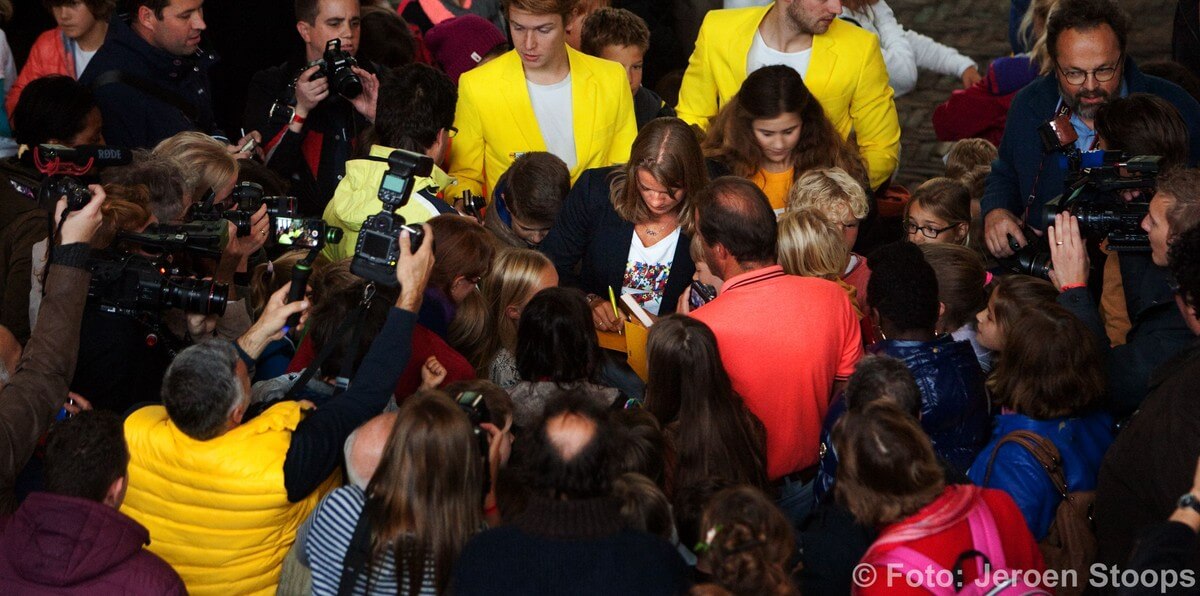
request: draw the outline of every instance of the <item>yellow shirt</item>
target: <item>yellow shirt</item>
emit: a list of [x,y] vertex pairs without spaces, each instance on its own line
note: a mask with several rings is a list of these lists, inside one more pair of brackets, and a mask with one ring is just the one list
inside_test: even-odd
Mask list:
[[752,182],[762,190],[769,199],[772,209],[779,210],[785,207],[788,194],[794,180],[794,168],[790,168],[785,171],[777,173],[771,173],[764,169],[760,169],[752,178]]

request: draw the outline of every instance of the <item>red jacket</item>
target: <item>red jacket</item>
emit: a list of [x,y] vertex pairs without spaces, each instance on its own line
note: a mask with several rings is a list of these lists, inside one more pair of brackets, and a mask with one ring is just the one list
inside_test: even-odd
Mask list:
[[74,57],[73,52],[68,49],[68,38],[62,33],[60,28],[54,28],[43,33],[37,38],[23,67],[16,81],[8,93],[5,102],[7,113],[11,116],[18,102],[19,97],[24,87],[36,79],[55,74],[66,75],[76,79],[80,73],[75,73]]
[[[406,367],[398,382],[394,393],[398,402],[417,391],[421,383],[421,370],[429,356],[436,356],[448,373],[442,386],[458,381],[476,379],[475,371],[464,357],[433,332],[418,324],[414,327],[412,341],[412,354]],[[302,371],[315,359],[316,353],[312,340],[306,337],[299,346],[286,372],[290,373]]]
[[186,595],[183,581],[171,566],[143,547],[150,542],[147,529],[129,517],[104,504],[88,500],[46,493],[32,493],[12,517],[0,539],[0,584],[7,594],[63,594],[98,595],[139,594]]

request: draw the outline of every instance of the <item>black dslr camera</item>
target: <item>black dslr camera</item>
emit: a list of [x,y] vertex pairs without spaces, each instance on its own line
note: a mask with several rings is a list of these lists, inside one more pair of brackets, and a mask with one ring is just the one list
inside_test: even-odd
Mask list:
[[[264,196],[264,191],[260,184],[246,181],[236,185],[229,197],[236,205],[231,209],[225,210],[214,204],[215,194],[211,188],[203,199],[192,208],[190,220],[211,222],[223,219],[233,223],[238,237],[248,236],[251,232],[253,215],[265,204],[267,208],[267,213],[273,223],[279,218],[295,218],[298,212],[297,201],[294,197],[280,196]],[[271,229],[277,227],[272,224]]]
[[127,150],[115,147],[92,145],[69,147],[53,144],[43,144],[34,148],[33,154],[35,167],[47,177],[42,183],[39,192],[39,204],[53,211],[53,206],[61,196],[67,198],[67,211],[81,210],[91,199],[91,194],[86,185],[80,178],[91,174],[95,168],[128,164],[131,160],[131,153]]
[[328,78],[330,88],[336,93],[348,99],[353,99],[359,96],[363,90],[363,84],[358,75],[353,72],[352,67],[357,66],[357,62],[349,53],[342,50],[340,39],[335,39],[328,40],[322,59],[319,63],[320,67],[310,80]]
[[403,150],[394,150],[387,159],[389,169],[385,174],[377,195],[384,204],[384,209],[379,213],[371,216],[362,224],[351,265],[351,271],[362,278],[390,287],[397,287],[396,271],[400,248],[398,242],[401,231],[409,231],[412,250],[416,251],[424,238],[423,228],[407,225],[403,217],[392,212],[406,204],[412,194],[414,178],[428,176],[432,173],[433,161],[429,156]]
[[208,280],[185,276],[165,262],[134,254],[100,253],[89,258],[87,265],[92,274],[87,298],[105,312],[138,315],[145,313],[157,313],[170,308],[179,308],[189,313],[224,315],[230,290],[227,285]]
[[[1107,240],[1108,247],[1119,252],[1149,251],[1149,238],[1140,225],[1149,210],[1149,202],[1154,192],[1160,157],[1156,156],[1127,157],[1119,151],[1095,151],[1083,153],[1074,146],[1077,136],[1067,116],[1059,116],[1038,127],[1046,153],[1063,153],[1067,171],[1063,193],[1046,203],[1041,213],[1030,214],[1042,229],[1054,225],[1056,214],[1063,213],[1074,215],[1079,222],[1081,235],[1088,240]],[[1052,266],[1047,239],[1033,240],[1034,234],[1027,232],[1026,237],[1032,240],[1024,247],[1019,247],[1010,235],[1009,241],[1014,256],[998,260],[1002,265],[1013,272],[1048,278]],[[1127,201],[1126,194],[1134,195]]]

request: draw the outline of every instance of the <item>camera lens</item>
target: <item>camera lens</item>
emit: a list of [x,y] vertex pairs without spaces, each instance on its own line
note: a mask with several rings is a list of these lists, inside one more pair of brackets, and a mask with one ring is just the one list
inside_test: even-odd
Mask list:
[[333,73],[332,80],[332,84],[338,94],[349,99],[357,98],[363,91],[363,86],[360,78],[353,72],[348,64],[343,64]]
[[166,306],[180,308],[186,312],[205,315],[210,314],[224,315],[226,308],[229,290],[228,285],[209,280],[181,277],[172,277],[167,279],[163,290],[164,294],[163,301]]

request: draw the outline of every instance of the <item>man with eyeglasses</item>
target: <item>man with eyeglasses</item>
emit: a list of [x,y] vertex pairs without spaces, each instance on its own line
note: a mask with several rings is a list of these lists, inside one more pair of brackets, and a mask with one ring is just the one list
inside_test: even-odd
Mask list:
[[1022,230],[1022,219],[1033,228],[1041,228],[1039,217],[1046,202],[1062,192],[1066,172],[1061,153],[1044,153],[1037,128],[1058,115],[1067,115],[1078,137],[1075,146],[1082,151],[1097,149],[1094,116],[1101,105],[1132,93],[1149,93],[1165,99],[1179,109],[1189,130],[1191,164],[1200,156],[1200,105],[1178,86],[1159,78],[1143,74],[1128,55],[1126,48],[1130,19],[1115,0],[1062,0],[1049,18],[1046,29],[1046,42],[1052,71],[1019,92],[1010,109],[997,160],[993,164],[982,200],[985,245],[996,256],[1012,256],[1009,235],[1022,247],[1028,240]]
[[370,147],[369,154],[373,159],[357,159],[346,162],[346,173],[324,211],[323,219],[330,225],[340,227],[344,232],[342,242],[325,246],[323,255],[333,261],[353,256],[361,225],[370,216],[380,212],[383,206],[377,195],[388,167],[386,159],[396,148],[428,155],[435,164],[429,177],[414,177],[412,194],[407,203],[396,211],[410,224],[419,224],[442,213],[458,213],[441,195],[453,180],[438,165],[444,158],[452,137],[457,133],[453,125],[457,92],[453,84],[444,73],[424,64],[412,64],[396,70],[393,76],[386,77],[380,85],[374,126],[376,143]]

